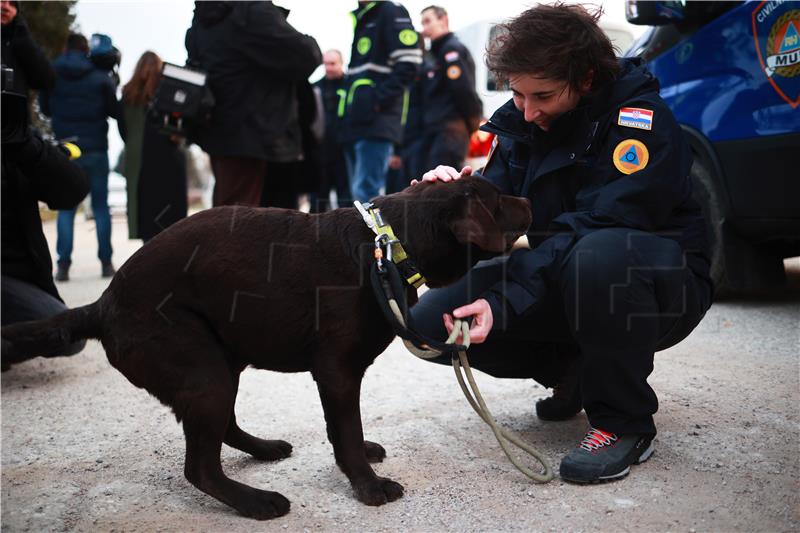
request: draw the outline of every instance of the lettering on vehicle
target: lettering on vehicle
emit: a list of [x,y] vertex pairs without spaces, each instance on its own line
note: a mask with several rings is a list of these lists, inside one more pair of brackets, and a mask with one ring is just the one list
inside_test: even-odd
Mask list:
[[615,166],[622,173],[628,175],[636,172],[645,168],[649,160],[649,152],[645,145],[640,141],[635,139],[626,139],[619,143],[615,148],[613,152],[612,159]]
[[648,131],[652,129],[653,117],[653,111],[648,109],[627,107],[624,107],[620,109],[618,117],[618,125],[646,130]]

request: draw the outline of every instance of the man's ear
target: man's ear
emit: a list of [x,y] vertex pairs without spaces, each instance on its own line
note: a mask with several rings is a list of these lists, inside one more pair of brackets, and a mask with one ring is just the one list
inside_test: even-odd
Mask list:
[[461,216],[450,222],[450,227],[458,242],[465,244],[471,243],[486,251],[499,253],[505,250],[506,244],[504,236],[492,215],[481,201],[476,198],[468,198],[466,208]]

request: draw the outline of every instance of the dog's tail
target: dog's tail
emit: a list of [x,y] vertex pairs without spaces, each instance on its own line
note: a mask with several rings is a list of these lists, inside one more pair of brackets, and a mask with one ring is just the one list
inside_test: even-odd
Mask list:
[[71,355],[81,350],[75,350],[75,345],[84,339],[99,338],[102,334],[102,323],[101,302],[97,301],[88,305],[68,310],[47,319],[18,323],[5,326],[0,330],[1,344],[1,355],[4,365],[26,360],[36,356],[51,357]]

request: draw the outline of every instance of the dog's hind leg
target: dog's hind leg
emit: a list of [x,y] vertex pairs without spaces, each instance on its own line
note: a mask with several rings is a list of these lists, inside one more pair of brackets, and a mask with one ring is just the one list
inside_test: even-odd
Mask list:
[[361,375],[351,371],[343,375],[341,368],[333,372],[318,369],[312,372],[318,386],[328,431],[328,436],[333,446],[337,463],[350,480],[358,499],[368,505],[379,505],[399,499],[403,493],[403,486],[389,479],[378,477],[368,463],[362,427],[360,411],[360,395]]
[[237,423],[234,406],[239,384],[239,371],[232,371],[234,403],[231,407],[231,412],[224,440],[225,444],[239,450],[249,454],[256,459],[267,461],[273,461],[283,459],[289,457],[292,451],[292,445],[282,440],[266,440],[251,435],[240,428]]
[[231,380],[224,378],[227,368],[221,358],[219,364],[201,361],[185,376],[184,387],[176,393],[175,402],[176,411],[182,419],[186,442],[185,474],[187,479],[200,490],[229,505],[244,515],[256,519],[268,519],[287,514],[291,503],[279,493],[256,489],[228,478],[223,472],[220,459],[221,446],[227,432],[235,399],[235,395]]

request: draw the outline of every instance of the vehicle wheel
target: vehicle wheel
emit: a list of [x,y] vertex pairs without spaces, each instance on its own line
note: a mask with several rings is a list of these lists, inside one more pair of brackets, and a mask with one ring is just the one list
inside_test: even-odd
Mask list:
[[710,274],[716,288],[716,296],[727,295],[736,292],[746,292],[783,286],[786,281],[782,257],[765,249],[759,248],[739,237],[727,221],[727,208],[716,184],[707,168],[700,161],[695,161],[691,170],[691,176],[693,183],[693,196],[700,203],[706,223],[706,230],[711,249],[711,263]]

